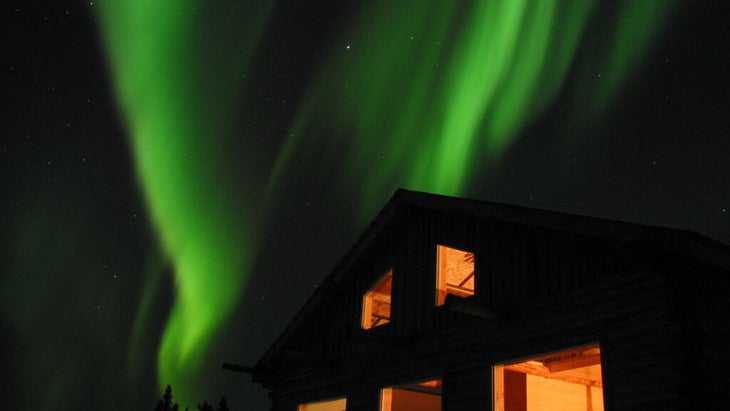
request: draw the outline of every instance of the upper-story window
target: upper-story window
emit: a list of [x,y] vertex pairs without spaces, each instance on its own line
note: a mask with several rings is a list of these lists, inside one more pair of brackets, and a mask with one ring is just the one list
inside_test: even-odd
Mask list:
[[442,245],[437,245],[436,282],[436,306],[444,304],[445,300],[447,294],[452,294],[462,297],[467,297],[473,295],[475,290],[474,281],[474,253],[449,247]]
[[389,323],[391,318],[391,305],[392,283],[393,270],[391,268],[387,273],[380,277],[364,296],[362,306],[362,321],[361,325],[363,329],[368,329]]

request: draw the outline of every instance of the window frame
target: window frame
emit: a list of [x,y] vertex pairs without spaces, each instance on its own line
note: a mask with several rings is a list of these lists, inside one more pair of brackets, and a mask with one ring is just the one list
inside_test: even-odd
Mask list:
[[[434,275],[434,304],[436,307],[443,306],[446,300],[447,294],[452,294],[462,298],[467,298],[476,295],[477,289],[477,266],[476,262],[477,258],[477,253],[470,250],[474,247],[463,247],[460,245],[453,245],[447,242],[435,242]],[[448,285],[445,279],[442,281],[442,255],[442,249],[448,249],[457,251],[466,254],[471,254],[471,267],[472,271],[463,282],[473,281],[473,289],[466,293],[468,295],[461,295],[448,291]],[[442,288],[442,282],[444,286]]]
[[[444,409],[444,392],[443,377],[433,377],[431,378],[419,379],[412,382],[397,384],[381,387],[380,392],[378,406],[378,411],[392,411],[392,400],[393,390],[412,392],[418,393],[424,395],[436,396],[440,397],[439,408],[440,411]],[[426,383],[436,381],[437,381],[438,393],[429,393],[428,390],[419,390],[409,389],[405,387]]]
[[[361,301],[360,328],[364,330],[369,330],[384,326],[392,322],[393,321],[392,312],[392,292],[393,284],[394,270],[392,267],[385,270],[385,272],[377,278],[375,282],[365,292],[362,296]],[[381,317],[381,319],[386,321],[375,324],[372,323],[373,312],[377,309],[373,308],[374,295],[381,294],[386,294],[376,292],[377,288],[384,286],[384,281],[389,281],[388,288],[389,286],[388,299],[388,313],[387,317]]]
[[[600,397],[602,404],[602,409],[606,410],[605,371],[605,361],[602,344],[597,341],[556,350],[544,351],[538,354],[525,356],[492,364],[491,368],[492,388],[492,410],[497,411],[505,411],[505,375],[505,370],[520,374],[542,377],[548,380],[560,381],[588,387],[601,387]],[[541,362],[537,360],[551,360],[556,364],[561,361],[572,361],[584,365],[568,368],[558,366],[554,372],[558,372],[592,366],[599,365],[600,379],[597,384],[585,384],[589,379],[584,382],[568,380],[573,377],[551,377],[542,375],[538,372],[528,372],[515,369],[515,366],[533,367],[533,362]],[[576,352],[586,353],[594,349],[598,349],[598,353],[591,353],[586,356],[585,360],[575,357],[560,359],[561,355],[570,356]],[[528,381],[525,379],[525,391],[524,395],[525,407],[527,407],[529,399],[527,388]],[[548,362],[544,361],[542,367],[544,368]],[[594,363],[596,355],[599,362]]]

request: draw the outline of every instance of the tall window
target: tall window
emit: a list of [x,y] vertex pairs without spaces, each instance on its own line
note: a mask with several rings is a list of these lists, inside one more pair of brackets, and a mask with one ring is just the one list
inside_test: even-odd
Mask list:
[[382,389],[381,392],[380,411],[440,411],[442,408],[442,384],[441,379],[436,379],[422,382],[401,385]]
[[453,294],[462,297],[470,296],[474,294],[474,253],[441,245],[437,245],[437,264],[436,271],[437,275],[436,288],[436,305],[443,305],[447,294]]
[[362,321],[361,325],[363,329],[368,329],[389,323],[391,318],[391,304],[392,282],[393,272],[391,268],[386,274],[379,278],[370,290],[363,296],[362,311]]
[[346,411],[346,400],[347,399],[343,398],[336,399],[302,404],[298,405],[298,411]]
[[494,366],[494,410],[499,411],[604,411],[600,347],[596,344],[538,356],[525,360]]

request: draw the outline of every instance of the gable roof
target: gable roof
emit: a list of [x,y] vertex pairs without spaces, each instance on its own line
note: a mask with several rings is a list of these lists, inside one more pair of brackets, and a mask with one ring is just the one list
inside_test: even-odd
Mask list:
[[278,356],[292,337],[309,316],[335,289],[375,238],[394,225],[399,210],[408,207],[470,215],[481,218],[532,226],[629,243],[640,243],[661,250],[725,269],[730,271],[730,246],[691,231],[639,224],[493,202],[455,197],[398,189],[307,301],[253,368],[253,377],[257,381],[257,374]]

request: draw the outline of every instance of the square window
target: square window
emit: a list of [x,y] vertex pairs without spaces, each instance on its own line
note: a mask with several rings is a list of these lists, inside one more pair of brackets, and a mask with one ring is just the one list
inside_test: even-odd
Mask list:
[[380,411],[440,411],[442,408],[442,384],[441,379],[436,379],[417,383],[405,384],[393,387],[383,388],[381,392]]
[[437,245],[436,284],[436,306],[443,305],[447,294],[453,294],[462,297],[467,297],[473,295],[475,290],[474,281],[475,268],[474,267],[474,253],[453,248],[442,245]]
[[493,370],[494,386],[493,393],[494,411],[604,411],[600,346],[596,344],[587,346],[538,356],[524,360],[495,366]]
[[363,329],[368,329],[389,323],[391,318],[391,304],[392,282],[393,270],[391,269],[386,274],[379,278],[373,286],[363,297],[362,310],[362,320],[361,325]]

